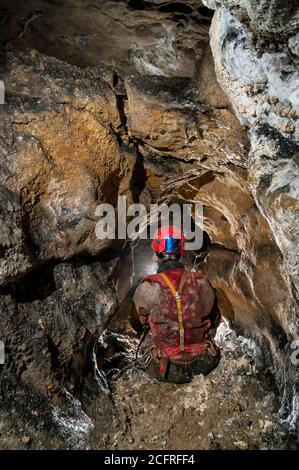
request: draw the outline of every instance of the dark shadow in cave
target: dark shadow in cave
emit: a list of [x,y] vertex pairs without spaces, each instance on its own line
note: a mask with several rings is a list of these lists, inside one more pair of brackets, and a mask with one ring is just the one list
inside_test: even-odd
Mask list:
[[179,13],[190,14],[193,12],[193,8],[189,5],[184,4],[186,3],[180,2],[173,2],[175,3],[171,3],[160,6],[159,9],[161,12],[172,13]]
[[212,18],[214,14],[214,10],[212,10],[207,7],[203,5],[202,5],[198,7],[198,10],[202,16],[210,19]]
[[50,296],[56,289],[53,273],[54,267],[58,263],[54,261],[50,261],[32,271],[20,279],[13,282],[1,288],[1,295],[10,295],[18,303],[27,303],[39,300],[43,300]]
[[150,9],[151,7],[151,6],[148,2],[141,0],[129,0],[127,5],[133,9],[138,10],[143,10]]
[[144,165],[143,156],[139,153],[138,156],[134,165],[132,175],[130,186],[130,189],[132,193],[132,197],[134,202],[139,202],[139,197],[141,193],[144,189],[146,185],[146,181],[147,175]]

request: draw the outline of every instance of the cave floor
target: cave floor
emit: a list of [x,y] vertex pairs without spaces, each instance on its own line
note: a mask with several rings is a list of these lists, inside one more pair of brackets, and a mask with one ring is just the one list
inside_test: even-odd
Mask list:
[[[113,423],[108,432],[101,435],[101,447],[108,449],[159,449],[170,450],[193,449],[278,449],[286,447],[287,432],[283,430],[277,419],[278,401],[273,389],[273,385],[262,366],[258,369],[254,363],[256,352],[254,343],[236,336],[226,325],[222,323],[217,340],[222,349],[222,359],[218,367],[206,377],[196,376],[191,383],[181,385],[162,383],[150,378],[142,371],[134,366],[136,343],[132,340],[130,350],[130,342],[127,337],[118,336],[111,333],[118,342],[118,351],[114,359],[108,361],[108,374],[115,410]],[[125,368],[125,372],[112,365],[118,361]],[[90,442],[90,447],[99,446],[95,439]]]
[[[157,450],[254,449],[274,449],[293,448],[290,430],[278,420],[279,401],[270,375],[257,360],[258,352],[254,343],[238,336],[222,322],[216,340],[222,350],[222,358],[218,367],[206,377],[196,376],[191,383],[180,385],[159,382],[149,377],[136,366],[135,353],[138,341],[135,337],[108,331],[104,336],[100,348],[106,348],[107,354],[100,366],[106,373],[110,393],[97,390],[93,386],[85,391],[85,406],[83,411],[81,403],[68,394],[68,404],[64,406],[54,406],[21,389],[17,389],[2,378],[0,410],[0,449],[56,449]],[[99,354],[103,358],[103,349]]]

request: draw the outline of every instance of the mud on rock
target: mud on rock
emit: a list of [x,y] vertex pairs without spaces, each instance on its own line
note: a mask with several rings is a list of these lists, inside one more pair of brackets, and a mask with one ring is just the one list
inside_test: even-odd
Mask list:
[[[160,382],[147,376],[145,372],[138,368],[135,361],[136,341],[111,332],[105,337],[106,347],[111,352],[112,344],[115,351],[102,365],[110,377],[110,385],[114,407],[114,412],[118,417],[116,426],[106,434],[102,435],[103,447],[109,449],[164,449],[168,450],[191,449],[277,449],[290,447],[291,436],[277,419],[278,399],[274,388],[255,343],[237,335],[222,323],[216,339],[222,350],[222,358],[218,367],[206,377],[201,375],[194,378],[191,383],[180,385]],[[99,448],[96,429],[91,440],[91,447]]]

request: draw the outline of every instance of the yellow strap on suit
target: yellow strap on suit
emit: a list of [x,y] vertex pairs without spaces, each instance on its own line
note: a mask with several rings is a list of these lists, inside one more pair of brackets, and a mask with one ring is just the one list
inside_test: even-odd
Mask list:
[[185,347],[184,348],[185,344],[184,340],[185,336],[183,319],[182,312],[181,296],[179,291],[177,291],[172,283],[168,277],[164,272],[160,272],[162,273],[159,273],[166,283],[171,291],[171,292],[175,299],[176,303],[178,319],[179,333],[179,341],[180,351],[184,351]]

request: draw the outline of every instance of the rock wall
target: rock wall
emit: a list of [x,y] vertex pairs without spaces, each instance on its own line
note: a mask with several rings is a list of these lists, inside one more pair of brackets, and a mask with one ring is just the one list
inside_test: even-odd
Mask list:
[[[298,314],[299,264],[298,251],[299,233],[298,229],[299,209],[298,177],[299,173],[298,159],[299,151],[299,96],[298,51],[299,9],[297,2],[291,2],[270,0],[261,2],[251,0],[246,2],[240,1],[203,1],[206,6],[216,8],[210,32],[212,50],[218,82],[227,95],[240,122],[249,128],[250,148],[248,164],[248,180],[250,189],[260,211],[268,221],[278,247],[282,254],[281,270],[291,296],[294,300],[293,305],[287,306],[282,297],[277,299],[280,304],[280,322],[291,337],[298,337]],[[287,378],[287,386],[298,398],[298,378],[294,377],[297,368],[288,361],[284,366]],[[264,288],[269,289],[268,282]]]
[[200,58],[208,42],[208,31],[212,12],[202,6],[198,0],[177,1],[125,0],[97,0],[86,5],[86,0],[55,1],[45,0],[14,1],[2,0],[0,13],[3,10],[4,18],[0,35],[0,41],[16,49],[34,49],[76,65],[85,67],[95,65],[111,67],[123,76],[132,73],[151,75],[192,76],[197,59]]
[[98,261],[87,265],[78,260],[72,262],[52,263],[48,264],[1,290],[0,323],[1,336],[6,348],[6,367],[22,384],[31,388],[36,393],[56,402],[65,400],[68,392],[80,397],[88,379],[105,383],[97,369],[94,359],[94,349],[97,339],[107,325],[117,307],[117,297],[106,272]]
[[93,363],[93,349],[99,336],[115,312],[118,302],[115,290],[109,279],[109,269],[91,257],[103,252],[111,241],[99,241],[95,236],[96,208],[100,202],[115,203],[118,193],[130,196],[130,181],[135,161],[121,149],[121,132],[122,124],[117,95],[113,89],[113,74],[96,68],[90,73],[57,60],[30,54],[7,55],[1,71],[5,81],[7,104],[1,107],[1,164],[0,185],[1,189],[0,276],[1,291],[0,326],[1,337],[6,349],[6,367],[24,384],[30,385],[40,393],[50,397],[65,395],[65,391],[80,393],[88,375],[97,372]]

